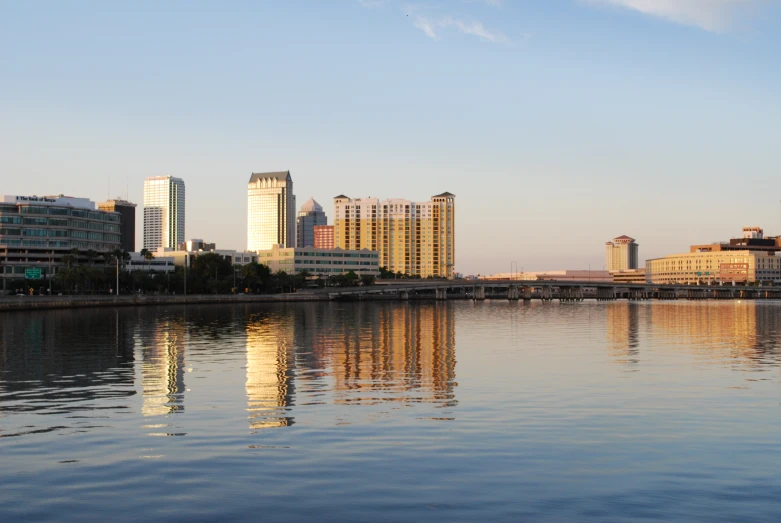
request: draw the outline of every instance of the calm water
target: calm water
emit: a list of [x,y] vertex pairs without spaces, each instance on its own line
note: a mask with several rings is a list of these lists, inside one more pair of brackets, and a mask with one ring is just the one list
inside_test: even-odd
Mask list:
[[270,520],[274,521],[527,520],[649,520],[768,521],[781,519],[781,303],[723,302],[529,304],[492,302],[249,305],[62,311],[0,314],[0,520]]

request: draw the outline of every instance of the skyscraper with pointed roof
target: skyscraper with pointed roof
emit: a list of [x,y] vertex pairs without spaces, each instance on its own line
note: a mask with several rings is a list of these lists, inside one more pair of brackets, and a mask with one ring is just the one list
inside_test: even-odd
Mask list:
[[269,250],[274,245],[281,245],[285,247],[295,247],[295,197],[293,193],[293,182],[289,171],[282,172],[252,173],[248,185],[248,230],[247,251]]
[[296,247],[309,247],[314,246],[314,226],[327,225],[327,218],[321,205],[311,197],[307,202],[303,204],[298,213],[296,221]]

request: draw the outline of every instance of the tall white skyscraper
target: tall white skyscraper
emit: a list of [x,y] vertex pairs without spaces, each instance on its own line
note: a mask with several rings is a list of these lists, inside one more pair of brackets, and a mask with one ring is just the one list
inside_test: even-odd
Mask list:
[[248,232],[247,251],[266,250],[277,244],[287,247],[295,247],[296,206],[292,179],[288,170],[283,172],[257,173],[252,174],[248,184]]
[[160,247],[177,248],[179,242],[185,241],[185,185],[183,180],[170,176],[157,176],[147,178],[144,183],[144,212],[143,235],[143,248],[154,252]]

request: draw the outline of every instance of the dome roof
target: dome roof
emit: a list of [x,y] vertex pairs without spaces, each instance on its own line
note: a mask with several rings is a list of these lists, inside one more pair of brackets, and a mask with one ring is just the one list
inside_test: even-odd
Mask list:
[[322,206],[318,203],[312,198],[311,198],[300,207],[300,212],[322,212],[323,210]]

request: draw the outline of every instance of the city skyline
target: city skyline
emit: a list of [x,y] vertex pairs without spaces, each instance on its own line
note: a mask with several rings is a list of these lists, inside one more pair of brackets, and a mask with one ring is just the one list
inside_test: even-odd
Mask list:
[[[605,239],[624,229],[642,242],[640,261],[686,250],[691,243],[724,240],[743,224],[761,224],[770,235],[781,233],[780,189],[774,182],[781,156],[772,139],[781,132],[777,63],[781,7],[765,2],[677,2],[665,11],[648,2],[562,0],[555,2],[463,2],[440,5],[424,3],[413,13],[397,2],[351,2],[300,9],[285,5],[192,6],[139,4],[134,10],[92,2],[73,8],[52,3],[44,10],[22,3],[10,4],[0,25],[0,65],[7,74],[0,109],[0,169],[7,174],[2,192],[9,194],[65,193],[101,201],[127,187],[124,198],[141,206],[143,178],[166,173],[188,181],[188,236],[209,238],[240,250],[246,241],[245,172],[290,169],[303,193],[325,203],[338,194],[420,199],[446,188],[459,196],[457,271],[464,274],[506,272],[512,259],[529,270],[603,267]],[[724,187],[734,187],[729,212],[713,213],[725,197]],[[497,232],[510,225],[516,232],[508,242]],[[54,71],[59,76],[56,90],[47,80]],[[264,82],[267,77],[286,78],[285,82]],[[138,82],[151,74],[156,82]]]

